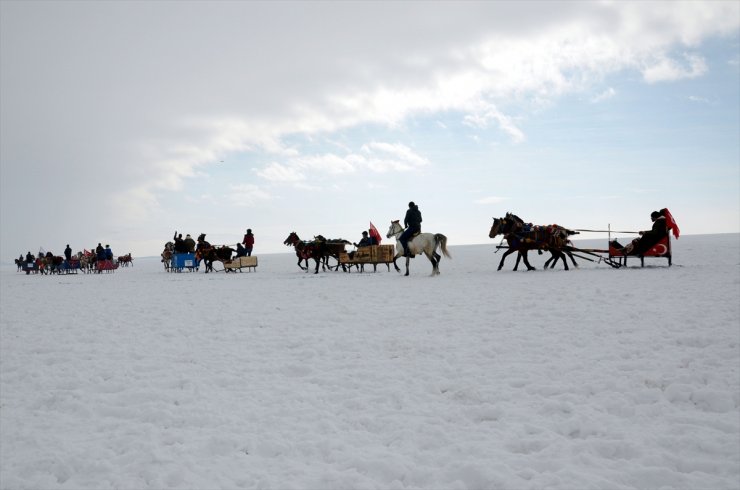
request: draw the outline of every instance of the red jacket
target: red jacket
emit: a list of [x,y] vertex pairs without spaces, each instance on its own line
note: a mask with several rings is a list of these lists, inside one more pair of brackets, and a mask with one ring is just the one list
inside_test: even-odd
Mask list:
[[245,233],[244,238],[242,243],[244,244],[245,248],[252,248],[254,244],[254,236],[251,234],[246,234]]

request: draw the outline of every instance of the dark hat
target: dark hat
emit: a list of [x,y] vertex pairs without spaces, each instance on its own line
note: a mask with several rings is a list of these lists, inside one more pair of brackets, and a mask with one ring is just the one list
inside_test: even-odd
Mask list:
[[366,231],[362,231],[363,236],[364,235],[367,235],[369,233]]
[[410,207],[414,207],[415,205],[416,204],[412,201],[410,202],[409,202],[408,206]]
[[660,213],[657,211],[653,211],[650,216],[652,217],[650,218],[656,218],[660,217]]
[[251,229],[247,229],[247,233],[251,233],[253,231]]

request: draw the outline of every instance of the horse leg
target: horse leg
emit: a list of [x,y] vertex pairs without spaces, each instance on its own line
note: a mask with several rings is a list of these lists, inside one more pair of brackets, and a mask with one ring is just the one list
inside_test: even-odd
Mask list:
[[566,271],[569,270],[569,269],[566,257],[564,253],[562,251],[558,250],[558,258],[561,259],[564,265],[564,268]]
[[438,275],[439,273],[439,264],[440,256],[434,252],[433,249],[431,253],[425,252],[425,254],[428,258],[432,264],[433,268],[432,273],[432,275]]
[[321,258],[319,257],[315,257],[314,260],[316,261],[315,274],[318,274],[319,270],[319,266],[321,262]]
[[410,257],[408,256],[406,256],[406,269],[405,276],[409,276],[409,271]]
[[402,252],[398,252],[398,250],[397,249],[396,254],[393,259],[393,265],[396,271],[398,272],[402,271],[401,270],[397,264],[397,259],[401,257],[402,256]]
[[505,258],[516,250],[512,248],[509,248],[503,255],[498,267],[497,270],[501,270],[504,264]]
[[572,262],[574,267],[578,268],[579,267],[577,263],[574,258],[573,254],[569,251],[564,252],[569,256]]
[[523,255],[523,252],[521,251],[518,252],[515,264],[513,271],[517,271],[518,269],[519,264]]
[[531,266],[531,265],[528,260],[528,252],[527,250],[523,250],[521,255],[525,265],[527,266],[527,271],[535,270],[535,267]]

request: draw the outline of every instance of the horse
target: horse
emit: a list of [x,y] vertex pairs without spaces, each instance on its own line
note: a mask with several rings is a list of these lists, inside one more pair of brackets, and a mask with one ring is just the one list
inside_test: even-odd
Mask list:
[[91,273],[94,266],[97,260],[96,255],[92,253],[88,253],[78,252],[77,255],[79,262],[81,270],[85,273]]
[[223,263],[231,261],[231,256],[236,250],[227,246],[214,247],[212,246],[203,246],[196,253],[196,258],[198,261],[203,260],[205,265],[205,273],[212,272],[214,271],[212,263],[218,261]]
[[[328,246],[326,240],[317,239],[311,242],[307,242],[300,240],[299,236],[293,230],[284,241],[284,245],[294,247],[298,260],[297,265],[303,270],[308,271],[308,259],[314,259],[316,263],[315,274],[318,274],[319,265],[323,263],[323,270],[326,270],[328,256]],[[301,264],[304,260],[306,264],[305,268]]]
[[133,265],[131,253],[125,254],[127,255],[117,257],[117,262],[119,266],[124,266],[126,267],[130,265],[132,266]]
[[[412,256],[418,255],[424,253],[433,265],[432,275],[440,275],[439,264],[441,257],[436,251],[438,246],[446,258],[452,258],[446,247],[447,238],[444,234],[420,233],[412,237],[408,242],[408,250]],[[396,237],[396,255],[394,256],[393,263],[397,272],[401,272],[396,263],[397,258],[402,257],[404,253],[403,246],[399,240],[400,235],[403,233],[404,229],[400,224],[399,220],[392,221],[386,236],[388,238]],[[409,276],[409,262],[411,257],[406,256],[406,269],[405,276]]]
[[45,266],[45,271],[50,274],[59,273],[61,268],[64,261],[64,257],[58,256],[48,255],[44,258]]
[[326,254],[323,260],[324,260],[325,266],[331,270],[328,260],[330,257],[336,259],[337,264],[334,270],[338,270],[340,266],[346,271],[345,266],[340,263],[339,254],[345,252],[345,245],[351,245],[350,241],[343,239],[328,239],[328,240],[321,235],[316,235],[313,240],[323,242],[326,244]]
[[169,272],[171,267],[171,262],[174,249],[174,242],[166,242],[163,252],[161,254],[161,262],[163,263],[165,271]]
[[17,267],[17,271],[22,271],[25,263],[25,260],[21,258],[22,259],[14,259],[15,263]]
[[522,219],[508,211],[504,218],[494,218],[492,227],[489,232],[489,238],[494,238],[499,234],[503,235],[508,244],[508,249],[502,257],[497,270],[501,270],[507,256],[514,252],[518,252],[517,260],[513,270],[517,271],[520,260],[523,259],[528,270],[536,270],[528,261],[528,250],[537,250],[540,254],[544,250],[549,251],[552,256],[545,264],[545,269],[549,265],[554,267],[558,259],[562,259],[566,270],[569,270],[565,255],[569,256],[574,266],[578,266],[570,251],[566,249],[569,241],[567,236],[578,233],[556,225],[527,227]]

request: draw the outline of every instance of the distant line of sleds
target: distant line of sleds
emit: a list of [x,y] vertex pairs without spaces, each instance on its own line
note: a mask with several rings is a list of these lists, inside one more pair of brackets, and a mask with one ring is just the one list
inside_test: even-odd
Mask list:
[[18,271],[22,271],[27,274],[54,275],[85,273],[112,273],[121,266],[126,267],[133,264],[133,258],[131,253],[116,258],[104,256],[99,257],[94,253],[85,251],[69,257],[55,256],[50,252],[34,257],[29,253],[25,258],[21,257],[15,260]]

